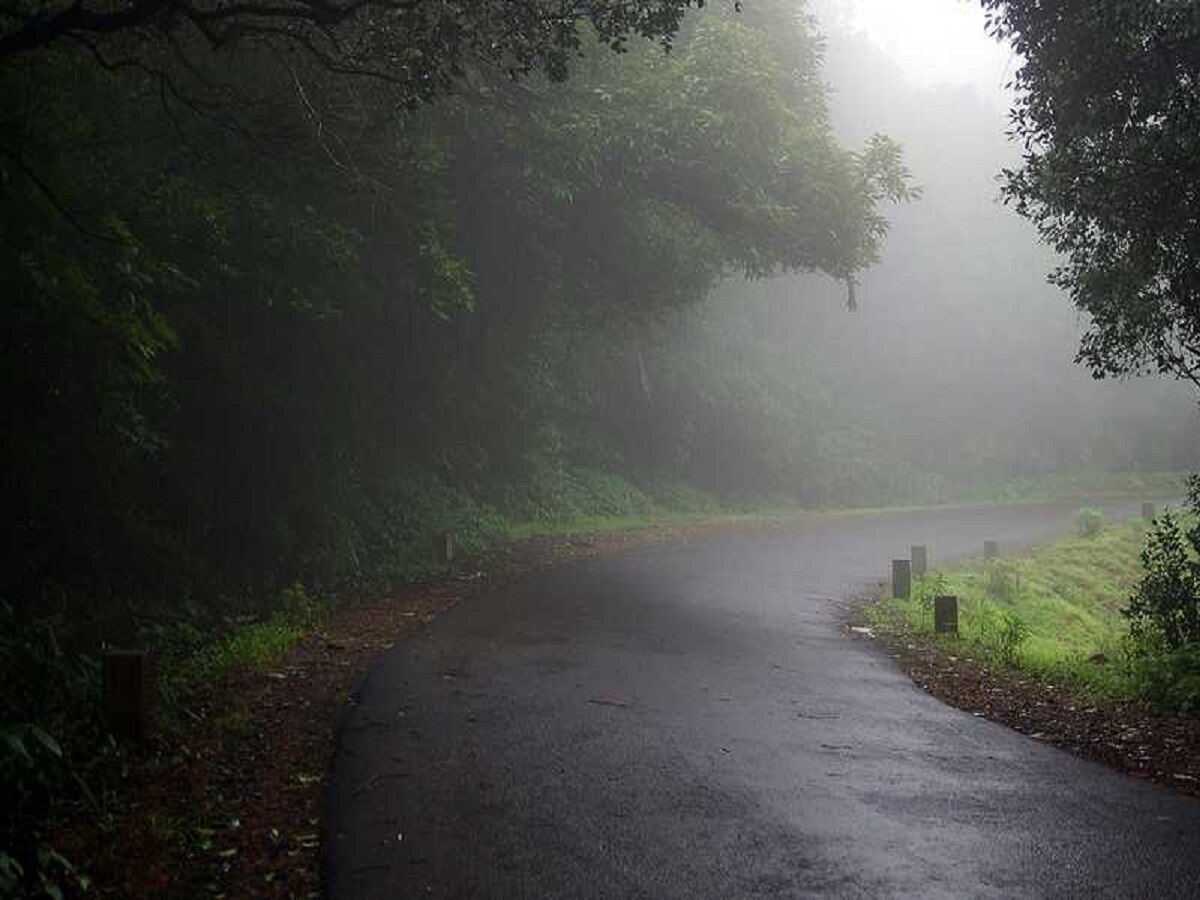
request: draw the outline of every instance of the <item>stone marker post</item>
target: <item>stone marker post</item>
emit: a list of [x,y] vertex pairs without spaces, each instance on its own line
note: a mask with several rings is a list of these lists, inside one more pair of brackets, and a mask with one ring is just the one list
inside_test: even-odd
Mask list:
[[128,740],[143,740],[150,734],[150,693],[149,656],[144,650],[105,650],[102,659],[103,700],[105,716],[110,729],[115,736]]
[[924,545],[912,545],[910,553],[911,559],[911,570],[913,578],[919,578],[925,576],[928,570],[928,558],[927,547]]
[[984,543],[984,558],[989,560],[998,558],[999,554],[998,545],[997,541],[993,540],[986,540]]
[[433,540],[433,544],[435,560],[440,564],[448,564],[453,560],[455,551],[455,545],[454,534],[451,532],[443,532],[436,535]]
[[892,594],[894,598],[903,599],[909,598],[911,593],[911,562],[907,559],[894,559],[892,565]]
[[1142,518],[1148,521],[1153,521],[1156,517],[1156,511],[1155,504],[1150,501],[1144,501],[1142,504]]
[[935,600],[934,608],[935,630],[936,634],[958,634],[958,598],[954,596],[937,596]]

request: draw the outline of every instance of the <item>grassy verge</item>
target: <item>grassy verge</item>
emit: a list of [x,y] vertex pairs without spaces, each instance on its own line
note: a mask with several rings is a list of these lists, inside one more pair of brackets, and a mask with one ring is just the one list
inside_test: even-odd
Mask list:
[[[1141,779],[1149,780],[1200,797],[1200,655],[1193,646],[1171,653],[1146,653],[1146,645],[1132,642],[1123,610],[1143,574],[1139,553],[1147,536],[1147,523],[1134,522],[1098,529],[1093,516],[1080,514],[1080,535],[1037,548],[1023,558],[994,561],[974,560],[919,580],[910,599],[883,599],[865,610],[876,628],[850,631],[879,639],[917,685],[944,702]],[[952,593],[960,598],[960,636],[954,639],[933,634],[933,598]]]
[[606,534],[625,531],[636,531],[685,525],[731,525],[781,522],[802,514],[799,510],[767,510],[756,512],[730,512],[710,513],[676,512],[664,510],[644,514],[607,516],[581,516],[567,519],[512,522],[507,525],[506,538],[515,541],[538,537],[550,537],[577,534]]
[[[1072,473],[1007,479],[986,484],[968,484],[944,497],[919,495],[891,503],[861,504],[816,508],[801,507],[783,497],[725,500],[695,491],[651,490],[643,493],[623,483],[624,495],[636,494],[640,502],[626,505],[620,512],[573,513],[548,507],[545,514],[529,518],[517,517],[504,519],[504,528],[496,533],[505,541],[541,537],[640,530],[694,524],[770,524],[823,513],[861,513],[915,511],[983,503],[1026,503],[1131,497],[1154,498],[1175,498],[1183,492],[1183,472],[1122,473],[1081,471]],[[584,508],[604,509],[621,506],[608,497],[590,497]]]
[[[1142,572],[1139,556],[1145,537],[1146,523],[1131,521],[1035,548],[1027,557],[997,560],[970,560],[948,571],[935,572],[916,581],[910,599],[889,599],[869,608],[868,616],[883,631],[939,642],[944,649],[970,653],[992,664],[1010,666],[1038,679],[1069,684],[1086,693],[1114,700],[1133,699],[1136,691],[1123,650],[1129,626],[1121,612]],[[938,638],[933,631],[933,597],[947,593],[959,597],[959,638]]]
[[1092,499],[1136,495],[1174,497],[1182,493],[1184,474],[1176,472],[1110,472],[1087,470],[1009,478],[992,484],[968,485],[961,493],[961,498],[989,501]]

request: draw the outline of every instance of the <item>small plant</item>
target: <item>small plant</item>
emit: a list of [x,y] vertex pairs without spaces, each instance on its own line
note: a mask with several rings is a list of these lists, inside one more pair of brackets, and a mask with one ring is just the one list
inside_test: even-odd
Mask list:
[[58,741],[35,723],[9,723],[0,727],[0,804],[5,809],[4,838],[6,846],[0,846],[0,897],[34,896],[63,897],[65,887],[85,894],[89,886],[88,879],[43,839],[37,830],[30,830],[30,823],[41,821],[54,796],[61,794],[63,782],[76,775],[70,770],[62,748]]
[[314,627],[319,621],[324,610],[320,601],[309,594],[301,583],[297,582],[279,592],[276,604],[276,618],[281,619],[286,624],[306,628]]
[[1016,666],[1020,660],[1020,651],[1030,633],[1029,625],[1019,616],[1011,611],[999,611],[990,605],[978,604],[972,611],[973,626],[973,639],[986,653],[1007,666]]
[[934,607],[936,598],[950,593],[946,576],[939,570],[913,580],[911,593],[914,603],[923,611],[931,614]]
[[1020,616],[1010,612],[1002,613],[1000,626],[997,632],[995,647],[996,654],[1002,662],[1009,666],[1017,665],[1021,648],[1029,636],[1029,626]]
[[1084,507],[1079,510],[1076,516],[1076,524],[1079,535],[1085,537],[1091,537],[1099,534],[1103,527],[1104,521],[1103,512],[1094,508]]
[[1159,709],[1182,715],[1195,715],[1200,713],[1200,645],[1188,645],[1172,651],[1148,652],[1145,647],[1135,647],[1129,658],[1129,674],[1138,694]]

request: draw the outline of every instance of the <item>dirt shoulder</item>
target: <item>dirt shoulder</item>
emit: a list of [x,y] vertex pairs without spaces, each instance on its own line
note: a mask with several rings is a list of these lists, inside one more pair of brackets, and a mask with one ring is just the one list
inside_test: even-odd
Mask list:
[[874,640],[891,655],[917,685],[944,702],[1085,758],[1107,765],[1135,778],[1157,782],[1189,795],[1200,797],[1200,720],[1159,715],[1142,704],[1099,702],[1070,689],[1067,685],[1041,681],[1014,670],[992,666],[972,657],[965,647],[961,654],[926,638],[898,633],[881,633],[867,628],[859,607],[846,627],[853,638]]
[[93,879],[92,897],[320,897],[323,781],[335,747],[337,725],[376,655],[462,601],[570,560],[614,553],[632,547],[775,523],[750,521],[691,524],[602,534],[531,538],[493,551],[486,559],[460,559],[444,577],[408,586],[386,597],[339,610],[269,670],[237,672],[186,702],[188,724],[172,734],[157,737],[129,758],[117,789],[95,807],[81,805],[57,830],[55,846]]

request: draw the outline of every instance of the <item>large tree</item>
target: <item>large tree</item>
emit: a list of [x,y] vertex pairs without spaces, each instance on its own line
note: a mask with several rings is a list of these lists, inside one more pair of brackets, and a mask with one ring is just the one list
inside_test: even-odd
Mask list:
[[566,76],[570,60],[581,48],[581,25],[586,23],[611,48],[620,50],[631,36],[651,37],[669,44],[689,7],[704,5],[704,0],[358,0],[36,0],[14,0],[0,4],[0,62],[63,44],[86,49],[105,65],[133,65],[166,77],[207,51],[235,52],[250,45],[303,56],[336,73],[374,75],[401,87],[411,100],[426,99],[445,90],[472,62],[499,66],[514,75],[542,69],[557,81]]
[[1097,377],[1132,374],[1155,369],[1200,385],[1200,4],[1155,0],[983,0],[991,33],[1012,45],[1021,62],[1014,78],[1013,133],[1024,143],[1024,165],[1006,173],[1006,195],[1064,257],[1051,279],[1066,290],[1090,322],[1078,355]]

